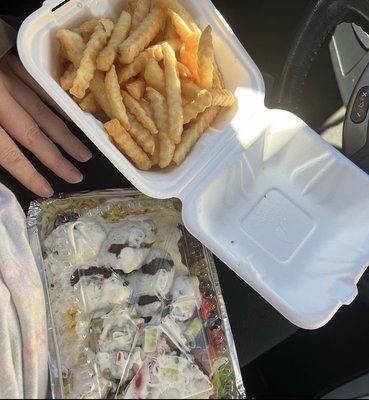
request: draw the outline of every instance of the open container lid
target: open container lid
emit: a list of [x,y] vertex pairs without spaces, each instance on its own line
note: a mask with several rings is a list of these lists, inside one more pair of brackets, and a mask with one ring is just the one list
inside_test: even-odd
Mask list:
[[94,16],[112,17],[118,13],[124,0],[71,0],[59,7],[61,0],[48,1],[25,21],[19,33],[18,46],[20,57],[30,73],[119,170],[141,191],[147,195],[158,198],[178,197],[182,200],[184,222],[187,228],[234,271],[294,324],[307,329],[319,328],[328,322],[342,305],[351,303],[357,294],[357,283],[369,263],[369,177],[323,140],[301,120],[288,112],[267,110],[263,103],[265,91],[261,74],[224,19],[209,0],[181,0],[202,28],[209,24],[213,27],[215,54],[227,88],[235,92],[239,106],[220,115],[211,132],[203,136],[181,167],[160,171],[143,172],[136,169],[110,142],[100,123],[94,117],[83,112],[60,87],[57,80],[60,73],[57,54],[56,30],[62,27],[72,27]]

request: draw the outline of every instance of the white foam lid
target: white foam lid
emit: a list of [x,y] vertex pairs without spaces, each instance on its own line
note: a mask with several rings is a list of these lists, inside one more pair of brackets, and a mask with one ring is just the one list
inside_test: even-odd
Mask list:
[[[314,329],[325,325],[343,304],[350,304],[357,295],[357,283],[369,263],[369,179],[364,173],[332,147],[325,142],[301,120],[288,112],[267,110],[263,105],[265,90],[261,73],[220,14],[209,0],[181,0],[202,28],[209,24],[213,27],[216,56],[227,88],[235,92],[238,102],[237,107],[222,113],[210,131],[204,136],[181,166],[164,171],[140,172],[117,150],[104,133],[101,123],[92,116],[84,113],[60,87],[57,80],[61,70],[57,60],[58,46],[55,35],[59,27],[72,27],[93,16],[115,17],[122,7],[122,0],[72,0],[51,12],[62,0],[51,0],[27,19],[22,26],[18,39],[19,54],[28,71],[120,171],[143,193],[156,198],[179,197],[183,203],[183,216],[186,227],[235,272],[291,321],[302,328]],[[240,306],[246,306],[240,298]]]

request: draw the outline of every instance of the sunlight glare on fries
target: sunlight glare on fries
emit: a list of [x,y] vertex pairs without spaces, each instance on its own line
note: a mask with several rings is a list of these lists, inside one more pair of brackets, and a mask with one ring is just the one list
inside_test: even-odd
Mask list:
[[198,69],[199,73],[200,85],[203,89],[211,90],[213,84],[214,62],[214,51],[212,37],[212,30],[210,26],[207,26],[201,35],[198,52]]
[[196,82],[199,82],[198,59],[198,52],[200,39],[200,35],[197,33],[193,33],[187,37],[185,42],[181,49],[180,54],[180,60],[190,71]]

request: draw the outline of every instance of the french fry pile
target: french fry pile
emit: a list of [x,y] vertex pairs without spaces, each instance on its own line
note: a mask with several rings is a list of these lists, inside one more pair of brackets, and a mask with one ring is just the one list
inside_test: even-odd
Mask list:
[[103,122],[106,132],[118,148],[141,170],[148,170],[155,166],[165,168],[173,164],[180,165],[203,134],[214,121],[222,107],[230,107],[236,102],[233,93],[224,89],[223,80],[215,60],[211,26],[201,31],[185,8],[176,0],[157,0],[151,4],[151,0],[129,1],[129,8],[123,11],[116,22],[105,19],[89,20],[74,30],[60,29],[57,33],[60,49],[66,68],[60,79],[61,87],[69,93],[84,111],[93,114]]

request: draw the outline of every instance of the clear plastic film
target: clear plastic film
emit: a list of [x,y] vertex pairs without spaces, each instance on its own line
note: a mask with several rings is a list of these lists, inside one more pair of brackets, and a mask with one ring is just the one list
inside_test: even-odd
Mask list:
[[153,200],[134,190],[113,190],[60,196],[60,198],[31,203],[28,219],[30,241],[43,278],[49,307],[50,361],[51,383],[54,398],[162,398],[245,398],[245,393],[231,331],[212,256],[204,247],[185,230],[181,220],[181,206],[178,200]]

